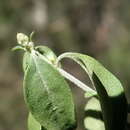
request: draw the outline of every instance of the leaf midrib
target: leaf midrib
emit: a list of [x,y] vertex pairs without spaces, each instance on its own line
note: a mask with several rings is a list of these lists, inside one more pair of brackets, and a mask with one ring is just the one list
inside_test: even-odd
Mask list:
[[[49,93],[51,93],[47,86],[47,83],[44,81],[43,80],[41,75],[42,75],[40,71],[37,63],[35,59],[35,54],[32,54],[33,59],[36,66],[36,68],[38,72],[43,85],[44,87],[45,85],[45,88],[49,96],[48,97],[48,98],[52,104],[53,108],[57,107],[59,106],[54,105],[54,99],[53,101],[54,97],[54,96]],[[56,112],[55,110],[56,114],[58,114],[57,111]],[[43,89],[42,86],[41,88]]]

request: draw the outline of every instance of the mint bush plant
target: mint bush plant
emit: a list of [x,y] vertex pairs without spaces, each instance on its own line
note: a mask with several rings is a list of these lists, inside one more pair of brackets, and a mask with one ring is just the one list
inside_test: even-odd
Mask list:
[[[45,46],[35,46],[32,40],[33,32],[29,37],[26,35],[21,33],[17,33],[17,39],[18,45],[12,49],[15,50],[24,50],[23,65],[24,76],[23,87],[24,98],[29,111],[28,124],[28,130],[76,130],[76,116],[75,107],[71,91],[68,84],[65,79],[69,80],[79,87],[84,90],[85,94],[85,98],[88,98],[88,102],[85,107],[85,114],[84,125],[86,130],[125,130],[126,125],[127,113],[127,102],[124,90],[119,80],[111,73],[106,69],[97,61],[93,58],[89,56],[83,54],[71,52],[64,53],[57,57],[53,51],[49,48]],[[65,58],[69,58],[79,64],[89,77],[93,85],[93,89],[89,87],[62,69],[61,60]]]

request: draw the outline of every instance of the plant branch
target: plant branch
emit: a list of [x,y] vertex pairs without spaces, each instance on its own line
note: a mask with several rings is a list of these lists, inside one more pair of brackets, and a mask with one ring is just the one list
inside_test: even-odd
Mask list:
[[96,94],[97,92],[96,91],[92,89],[88,86],[73,76],[64,70],[60,68],[57,68],[60,73],[60,74],[73,83],[80,88],[83,89],[83,90],[88,92],[88,91],[92,92]]
[[[59,66],[54,66],[60,73],[61,75],[73,83],[80,88],[87,92],[91,92],[95,94],[97,93],[97,92],[82,82],[70,74],[64,70],[58,67]],[[33,54],[34,53],[38,54],[42,59],[43,57],[43,60],[47,61],[50,65],[51,63],[50,64],[49,60],[39,53],[37,51],[33,50]]]

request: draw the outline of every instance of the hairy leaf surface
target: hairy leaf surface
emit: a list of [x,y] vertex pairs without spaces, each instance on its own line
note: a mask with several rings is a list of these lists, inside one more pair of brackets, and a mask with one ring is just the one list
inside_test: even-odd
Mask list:
[[59,73],[54,66],[50,64],[34,51],[30,53],[26,53],[24,57],[24,63],[23,67],[25,71],[24,84],[24,94],[25,100],[30,111],[37,121],[48,130],[72,130],[75,126],[76,121],[75,120],[75,114],[73,101],[71,91],[67,83],[64,79]]

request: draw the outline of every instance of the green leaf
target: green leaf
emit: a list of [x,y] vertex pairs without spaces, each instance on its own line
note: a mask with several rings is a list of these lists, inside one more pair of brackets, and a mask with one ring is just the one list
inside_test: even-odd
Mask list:
[[85,93],[85,98],[90,98],[94,96],[97,96],[97,93],[91,92],[89,91]]
[[45,58],[35,51],[33,50],[31,53],[27,52],[24,56],[24,68],[25,72],[24,83],[24,95],[25,101],[29,109],[29,110],[37,121],[48,130],[67,130],[74,129],[76,124],[75,117],[75,110],[72,97],[71,91],[67,83],[54,66],[46,61]]
[[127,103],[125,95],[124,90],[119,80],[111,73],[106,69],[97,61],[93,58],[89,56],[77,53],[65,53],[58,57],[59,62],[62,58],[68,58],[72,59],[78,63],[86,72],[89,76],[91,81],[92,81],[93,86],[96,88],[99,98],[102,110],[104,122],[105,122],[105,129],[108,130],[124,130],[126,122],[127,112]]
[[55,64],[56,62],[57,57],[53,51],[49,48],[46,46],[37,46],[35,47],[36,51],[37,51],[41,54],[45,56],[52,64]]
[[88,101],[86,106],[85,107],[85,115],[84,124],[86,129],[89,130],[105,130],[104,121],[103,121],[101,108],[99,100],[97,96],[93,96],[93,97],[88,100],[90,101]]
[[28,130],[41,130],[41,126],[40,123],[35,120],[31,113],[29,113],[28,120]]
[[25,49],[21,46],[16,46],[12,48],[12,51],[23,50],[25,51]]
[[33,117],[31,113],[29,113],[28,120],[28,130],[48,130],[46,129],[42,126],[41,126],[39,122],[38,123],[34,117]]
[[23,58],[23,69],[25,73],[27,69],[29,64],[30,64],[30,57],[28,52],[25,52]]

